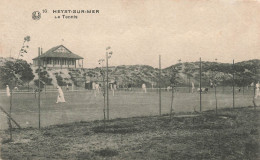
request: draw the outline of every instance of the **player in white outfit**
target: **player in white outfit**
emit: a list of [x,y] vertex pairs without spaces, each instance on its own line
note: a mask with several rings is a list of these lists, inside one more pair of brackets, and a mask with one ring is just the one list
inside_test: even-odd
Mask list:
[[57,87],[58,90],[58,94],[56,103],[65,102],[65,100],[63,92],[60,86]]
[[10,90],[8,85],[6,85],[6,93],[9,98],[10,95]]
[[142,88],[145,94],[147,92],[146,89],[146,85],[144,84],[142,84]]
[[260,90],[259,92],[260,86],[259,81],[256,85],[255,94],[255,98],[256,100],[259,95],[260,97]]
[[192,94],[194,92],[195,88],[193,81],[192,84]]

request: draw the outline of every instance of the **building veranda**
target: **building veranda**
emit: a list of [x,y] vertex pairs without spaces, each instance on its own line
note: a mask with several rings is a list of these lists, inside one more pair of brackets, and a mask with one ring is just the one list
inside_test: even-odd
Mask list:
[[83,58],[73,53],[68,49],[62,45],[60,45],[50,49],[44,53],[39,56],[34,58],[33,60],[33,64],[34,66],[38,66],[40,63],[40,66],[54,68],[77,68],[77,66],[81,68],[83,68]]

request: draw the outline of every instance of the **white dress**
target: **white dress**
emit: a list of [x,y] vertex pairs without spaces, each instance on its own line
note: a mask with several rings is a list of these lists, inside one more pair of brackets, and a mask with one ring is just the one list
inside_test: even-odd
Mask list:
[[259,95],[260,97],[260,91],[259,90],[260,86],[258,82],[256,85],[255,96],[256,99]]
[[195,87],[193,81],[192,84],[192,94],[194,91]]
[[144,84],[142,84],[142,88],[145,93],[146,93],[146,85]]
[[92,89],[95,90],[96,88],[96,83],[94,81],[92,84]]
[[58,86],[58,91],[57,102],[55,103],[64,102],[65,102],[65,100],[63,92],[61,88],[59,87]]
[[95,89],[98,94],[100,92],[100,88],[99,84],[95,84]]
[[9,98],[10,95],[10,90],[8,85],[6,85],[6,93]]

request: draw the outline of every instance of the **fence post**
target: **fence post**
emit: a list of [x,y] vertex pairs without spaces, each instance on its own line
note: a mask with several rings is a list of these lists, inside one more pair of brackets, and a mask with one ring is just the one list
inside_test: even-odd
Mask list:
[[[256,80],[257,77],[255,77],[254,80],[254,88],[253,86],[254,94],[253,99],[254,109],[256,109],[255,99],[256,93],[256,88],[257,90],[256,85],[257,81]],[[256,71],[257,73],[256,69],[256,65],[254,69],[255,76],[257,76]]]
[[40,83],[40,55],[41,51],[42,51],[40,47],[38,49],[38,122],[39,122],[38,126],[40,130],[40,92],[41,88]]
[[158,83],[159,87],[159,114],[161,117],[161,55],[159,55],[159,85]]
[[235,100],[234,97],[235,99],[234,88],[234,81],[235,71],[234,62],[234,58],[233,61],[233,108],[235,108]]
[[[256,78],[254,78],[254,88],[253,86],[254,94],[254,98],[255,96],[256,92],[255,94],[256,88]],[[254,71],[255,77],[256,75],[256,67],[255,65]]]
[[202,92],[201,89],[201,78],[202,70],[201,57],[200,58],[200,113],[202,110],[202,99],[201,95],[202,97],[201,92]]
[[11,90],[10,95],[10,114],[9,112],[10,118],[9,116],[8,121],[10,132],[10,140],[12,140],[12,125],[11,121],[12,117],[11,115],[12,111],[12,96],[13,98],[12,87],[11,89],[10,92]]
[[188,77],[188,81],[189,93],[191,92],[190,77],[189,75]]
[[109,120],[109,89],[108,74],[108,52],[106,52],[106,79],[107,77],[106,82],[106,88],[107,102],[107,120]]

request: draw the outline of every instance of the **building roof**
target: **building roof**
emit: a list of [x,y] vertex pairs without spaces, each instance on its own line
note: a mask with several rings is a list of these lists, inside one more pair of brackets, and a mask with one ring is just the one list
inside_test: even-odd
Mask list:
[[39,58],[41,59],[42,58],[62,58],[77,59],[83,59],[83,57],[81,57],[73,53],[65,47],[63,45],[59,45],[59,46],[54,47],[50,49],[44,53],[39,56],[36,57],[32,60],[35,60]]

